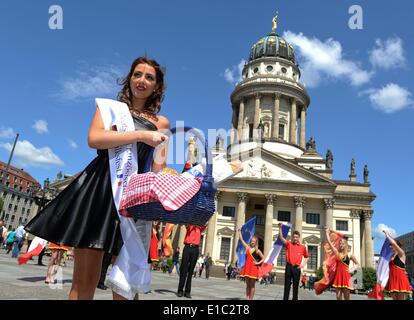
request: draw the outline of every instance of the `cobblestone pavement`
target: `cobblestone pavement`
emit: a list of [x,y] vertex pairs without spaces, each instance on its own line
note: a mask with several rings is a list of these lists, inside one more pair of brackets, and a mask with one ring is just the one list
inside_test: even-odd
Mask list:
[[[11,254],[6,255],[4,250],[0,248],[0,282],[1,286],[0,295],[0,299],[9,299],[42,300],[67,299],[71,285],[73,265],[73,261],[67,261],[66,266],[61,268],[62,280],[55,285],[48,285],[44,283],[47,267],[37,265],[37,258],[20,267],[15,259],[11,258]],[[245,283],[237,280],[226,280],[222,278],[212,277],[206,279],[202,277],[193,278],[191,295],[193,299],[202,300],[214,300],[219,299],[244,300],[245,296]],[[178,284],[178,278],[177,274],[165,274],[160,271],[154,271],[152,279],[152,289],[150,293],[140,295],[140,299],[145,300],[170,300],[187,299],[177,297],[176,292]],[[283,286],[279,285],[262,285],[256,284],[256,289],[255,300],[281,300],[283,296]],[[299,299],[306,300],[320,299],[327,300],[335,300],[335,293],[328,292],[321,295],[317,296],[311,291],[300,289],[299,294]],[[109,300],[113,298],[110,290],[105,290],[97,289],[95,295],[95,299],[102,300]],[[365,300],[367,296],[352,295],[351,299]],[[44,264],[48,262],[49,257],[45,256],[43,260]]]

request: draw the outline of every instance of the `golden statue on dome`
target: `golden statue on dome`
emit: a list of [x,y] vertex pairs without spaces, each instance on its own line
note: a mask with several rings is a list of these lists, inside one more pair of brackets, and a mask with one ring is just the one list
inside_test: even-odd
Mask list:
[[272,31],[275,32],[276,32],[277,26],[278,11],[277,13],[276,11],[276,16],[273,17],[272,22]]

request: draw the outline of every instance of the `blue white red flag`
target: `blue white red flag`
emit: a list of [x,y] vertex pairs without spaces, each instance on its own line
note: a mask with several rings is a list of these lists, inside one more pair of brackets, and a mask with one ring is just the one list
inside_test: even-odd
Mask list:
[[[273,267],[276,262],[279,255],[283,247],[283,243],[278,235],[275,242],[274,243],[272,248],[268,254],[264,262],[259,268],[259,278],[260,278],[266,275],[273,270]],[[282,224],[282,234],[285,240],[287,236],[291,227],[291,224]]]
[[393,255],[393,251],[390,245],[390,241],[386,238],[382,247],[379,260],[376,274],[377,278],[377,282],[373,290],[367,297],[379,300],[384,300],[383,292],[387,284],[389,277],[389,264],[391,259]]
[[[254,235],[255,234],[256,216],[252,218],[243,225],[241,229],[241,233],[244,241],[248,244],[249,244],[251,239]],[[237,250],[236,250],[238,258],[238,267],[241,268],[244,266],[246,257],[246,250],[239,238],[238,243]]]

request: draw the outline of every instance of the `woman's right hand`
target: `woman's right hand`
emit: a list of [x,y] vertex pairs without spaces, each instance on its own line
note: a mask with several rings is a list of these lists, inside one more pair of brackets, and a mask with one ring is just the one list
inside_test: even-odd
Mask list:
[[146,130],[140,132],[141,136],[139,140],[140,141],[152,147],[156,147],[162,143],[168,140],[168,136],[158,131],[154,131]]

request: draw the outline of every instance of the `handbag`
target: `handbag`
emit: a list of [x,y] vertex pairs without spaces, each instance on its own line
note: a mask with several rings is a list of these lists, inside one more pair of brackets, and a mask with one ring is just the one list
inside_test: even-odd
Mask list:
[[[128,208],[126,211],[136,219],[155,221],[161,221],[174,224],[193,225],[201,226],[206,224],[216,210],[215,205],[215,195],[217,191],[212,174],[213,170],[211,152],[208,147],[208,143],[201,132],[191,127],[184,127],[182,128],[175,128],[171,129],[171,133],[174,134],[178,132],[187,132],[191,130],[203,144],[204,146],[206,158],[206,172],[202,179],[200,189],[193,197],[177,210],[171,211],[166,211],[160,202],[152,202],[141,204]],[[152,161],[152,157],[149,157],[148,161]]]

